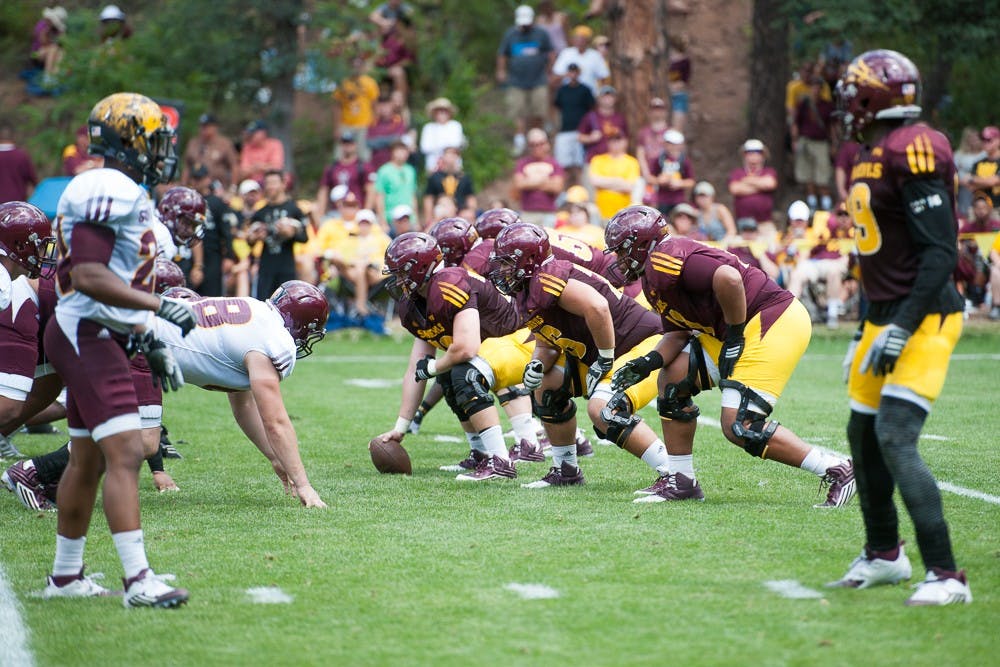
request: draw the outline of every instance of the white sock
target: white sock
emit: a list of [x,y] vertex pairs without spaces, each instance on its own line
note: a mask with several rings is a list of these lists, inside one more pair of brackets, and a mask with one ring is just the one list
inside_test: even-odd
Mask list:
[[526,440],[534,446],[538,446],[538,438],[534,420],[530,412],[522,414],[508,416],[515,434],[515,439],[519,442],[522,440]]
[[479,433],[484,450],[491,456],[496,456],[506,461],[509,461],[509,456],[503,435],[502,429],[499,425],[495,425],[484,430]]
[[482,452],[485,452],[486,450],[483,445],[482,441],[478,433],[470,433],[466,432],[465,435],[469,444],[471,449]]
[[695,479],[695,475],[693,465],[693,455],[668,455],[669,469],[671,473],[680,473],[693,480]]
[[823,476],[828,468],[840,464],[843,459],[835,455],[827,453],[820,449],[815,447],[810,450],[799,467],[811,472],[819,476]]
[[111,534],[124,570],[126,580],[130,579],[149,567],[144,546],[143,530],[141,529]]
[[660,439],[656,439],[649,446],[641,456],[642,460],[661,476],[671,472],[670,463],[664,443]]
[[840,300],[834,299],[830,299],[828,302],[827,313],[828,319],[836,319],[839,315],[839,311],[841,304]]
[[553,461],[554,465],[559,466],[564,462],[578,468],[578,462],[575,443],[571,445],[561,446],[552,446]]
[[56,550],[52,574],[54,576],[74,576],[79,574],[83,567],[83,555],[86,537],[71,539],[57,534],[56,541]]

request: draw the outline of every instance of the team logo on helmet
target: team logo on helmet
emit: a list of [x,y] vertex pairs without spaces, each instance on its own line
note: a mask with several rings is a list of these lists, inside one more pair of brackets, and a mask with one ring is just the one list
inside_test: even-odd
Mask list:
[[174,148],[174,134],[165,115],[159,105],[149,98],[140,94],[123,92],[113,94],[99,101],[93,108],[88,119],[90,142],[89,152],[123,164],[136,172],[143,183],[150,186],[171,180],[176,172],[177,160]]
[[13,201],[0,204],[0,252],[25,270],[29,278],[51,278],[55,271],[57,263],[57,246],[48,219],[40,209],[25,202]]
[[890,50],[872,50],[864,53],[855,58],[835,86],[836,114],[840,120],[846,136],[852,139],[862,140],[864,131],[874,120],[902,120],[920,117],[921,109],[919,105],[920,87],[920,73],[914,64],[904,55]]

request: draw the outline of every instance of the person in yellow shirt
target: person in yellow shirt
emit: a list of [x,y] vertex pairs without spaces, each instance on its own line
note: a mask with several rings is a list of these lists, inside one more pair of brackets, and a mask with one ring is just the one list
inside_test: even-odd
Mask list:
[[620,210],[630,205],[640,179],[640,165],[636,158],[627,154],[627,137],[623,134],[616,132],[608,136],[608,152],[596,155],[591,159],[589,166],[589,177],[595,193],[594,200],[602,219],[609,219]]
[[375,213],[370,209],[361,209],[356,215],[353,227],[341,244],[344,265],[343,274],[354,286],[354,306],[356,323],[377,334],[385,334],[384,326],[381,316],[369,310],[369,295],[372,289],[383,280],[382,268],[385,252],[392,240],[378,224]]
[[[785,105],[787,126],[790,128],[794,122],[796,109],[802,100],[810,95],[810,86],[809,81],[820,74],[819,69],[815,63],[807,61],[801,64],[798,73],[786,85]],[[832,94],[829,84],[824,81],[820,93],[820,99],[824,101],[829,102],[833,100]]]
[[341,136],[345,131],[353,132],[361,161],[366,162],[371,158],[366,142],[367,130],[374,120],[374,105],[379,96],[379,87],[376,81],[365,73],[367,66],[365,59],[357,56],[352,63],[353,72],[351,76],[341,81],[332,95],[335,103],[333,108],[334,118],[334,136]]
[[588,207],[585,203],[571,203],[566,206],[567,215],[565,224],[557,227],[557,231],[564,236],[572,237],[602,251],[605,247],[604,229],[598,225],[592,224]]

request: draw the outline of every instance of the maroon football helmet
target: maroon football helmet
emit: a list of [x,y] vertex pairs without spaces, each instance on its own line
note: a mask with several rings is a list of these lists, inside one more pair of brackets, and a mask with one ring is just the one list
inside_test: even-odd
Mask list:
[[494,208],[483,212],[477,219],[475,225],[477,231],[480,237],[484,239],[489,239],[496,238],[502,229],[512,224],[522,222],[518,213],[508,208]]
[[863,132],[874,120],[889,119],[905,120],[919,117],[921,110],[919,103],[921,88],[920,74],[913,62],[900,53],[890,50],[873,50],[861,54],[852,61],[835,87],[837,111],[847,137],[861,141]]
[[177,287],[186,287],[186,280],[183,271],[178,265],[171,261],[162,257],[156,259],[154,263],[154,271],[155,277],[154,288],[157,294],[163,294],[168,288]]
[[163,196],[158,207],[162,222],[170,231],[175,242],[179,245],[188,245],[201,238],[204,232],[203,226],[206,219],[206,203],[202,195],[190,188],[181,186],[170,188]]
[[443,259],[443,255],[434,238],[428,234],[421,232],[407,232],[395,238],[386,250],[384,267],[382,273],[388,277],[387,290],[396,300],[416,293],[429,282],[431,275],[437,266]]
[[296,358],[300,359],[311,354],[313,345],[321,340],[325,335],[325,328],[329,314],[329,305],[324,295],[315,285],[299,280],[290,280],[281,284],[267,301],[280,313],[286,328],[294,339],[297,351]]
[[441,220],[432,227],[429,232],[435,239],[442,253],[446,266],[459,266],[465,255],[479,239],[479,235],[475,227],[468,221],[460,217],[449,217]]
[[544,229],[530,223],[518,222],[503,229],[497,237],[490,258],[490,266],[489,279],[502,294],[511,295],[522,290],[527,280],[531,278],[542,264],[552,256],[549,238]]
[[34,279],[41,277],[51,278],[57,266],[57,247],[48,219],[40,209],[28,203],[19,201],[13,201],[0,204],[0,251],[12,261],[25,270],[29,278]]
[[644,265],[652,248],[668,234],[667,222],[658,210],[644,205],[635,205],[624,208],[610,219],[605,230],[606,253],[617,253],[617,266],[628,283],[640,278],[644,270]]
[[199,294],[193,290],[182,286],[168,287],[162,294],[163,297],[185,300],[193,300],[201,298]]

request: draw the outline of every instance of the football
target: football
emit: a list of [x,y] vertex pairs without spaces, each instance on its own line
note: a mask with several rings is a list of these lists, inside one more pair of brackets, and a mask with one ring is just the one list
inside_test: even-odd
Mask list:
[[412,474],[412,467],[410,457],[399,440],[386,440],[376,437],[370,441],[368,447],[373,464],[380,473],[387,474],[403,474],[408,475]]

